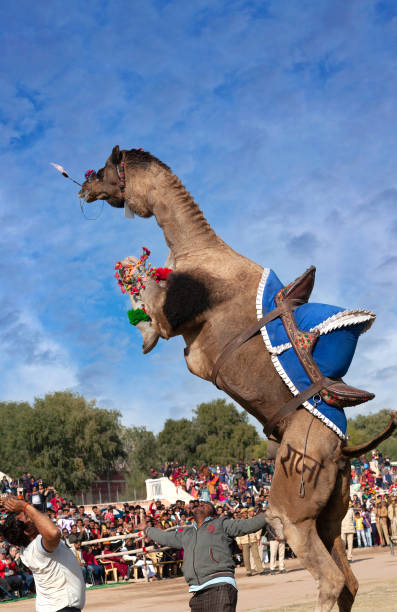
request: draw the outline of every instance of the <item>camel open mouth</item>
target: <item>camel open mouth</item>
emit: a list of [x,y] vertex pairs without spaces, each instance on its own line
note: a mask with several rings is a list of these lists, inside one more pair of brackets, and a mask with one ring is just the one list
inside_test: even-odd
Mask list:
[[81,190],[78,195],[79,198],[84,200],[88,203],[91,203],[97,200],[101,199],[105,199],[105,194],[99,194],[95,195],[90,192],[85,192],[85,190]]

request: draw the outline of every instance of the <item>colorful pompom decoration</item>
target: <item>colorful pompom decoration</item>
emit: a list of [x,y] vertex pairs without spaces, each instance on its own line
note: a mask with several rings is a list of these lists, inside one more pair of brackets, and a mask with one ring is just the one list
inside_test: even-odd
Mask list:
[[86,171],[84,175],[86,179],[90,178],[94,178],[93,177],[96,173],[94,169],[90,169]]
[[173,270],[168,268],[156,268],[155,271],[155,279],[159,281],[163,280],[163,281],[167,280],[168,276],[172,273]]
[[137,308],[139,309],[129,310],[127,312],[130,324],[136,326],[139,322],[144,321],[149,321],[149,317],[143,309]]
[[142,254],[139,260],[134,263],[120,262],[115,263],[115,276],[122,292],[123,293],[129,293],[130,295],[139,294],[140,290],[145,288],[145,282],[151,277],[157,284],[161,281],[166,281],[169,275],[174,270],[167,268],[155,268],[147,261],[150,255],[150,250],[142,246]]

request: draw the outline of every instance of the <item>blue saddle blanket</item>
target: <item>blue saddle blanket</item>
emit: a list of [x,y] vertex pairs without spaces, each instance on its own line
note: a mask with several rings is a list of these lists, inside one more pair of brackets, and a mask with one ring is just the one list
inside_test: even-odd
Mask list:
[[[320,334],[313,351],[313,357],[323,375],[332,378],[342,378],[348,370],[354,354],[359,336],[370,328],[375,318],[372,312],[365,310],[348,310],[340,307],[318,303],[306,303],[295,309],[294,314],[298,328],[304,331],[318,330]],[[312,384],[288,338],[281,319],[277,318],[265,325],[261,330],[262,336],[276,370],[293,394],[297,395]],[[265,268],[258,287],[256,307],[258,320],[263,316],[276,308],[274,299],[279,290],[285,286],[271,269]],[[344,410],[329,405],[322,401],[316,402],[311,399],[301,404],[322,421],[343,439],[345,438],[347,422]]]

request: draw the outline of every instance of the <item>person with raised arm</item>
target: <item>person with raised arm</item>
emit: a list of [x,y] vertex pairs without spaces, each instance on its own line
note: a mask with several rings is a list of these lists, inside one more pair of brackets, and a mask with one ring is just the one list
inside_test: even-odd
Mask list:
[[74,554],[61,540],[61,533],[57,526],[45,515],[23,500],[10,496],[4,500],[4,507],[9,513],[0,529],[0,532],[9,543],[21,547],[20,556],[23,563],[32,571],[36,587],[36,612],[79,612],[83,609],[85,602],[85,584],[80,566]]
[[265,526],[269,520],[269,516],[263,512],[250,519],[231,519],[225,515],[218,517],[214,506],[211,502],[201,501],[192,510],[194,521],[193,525],[178,529],[174,531],[166,531],[152,527],[147,527],[145,518],[138,527],[144,532],[145,536],[163,546],[168,546],[175,549],[184,549],[183,568],[184,576],[189,585],[189,592],[194,593],[189,603],[192,612],[235,612],[237,603],[237,587],[234,575],[235,565],[232,546],[234,537],[256,532]]

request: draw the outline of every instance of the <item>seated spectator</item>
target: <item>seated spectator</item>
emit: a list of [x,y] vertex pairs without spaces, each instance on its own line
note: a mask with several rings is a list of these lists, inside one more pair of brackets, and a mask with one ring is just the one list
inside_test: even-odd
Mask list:
[[73,543],[72,550],[76,557],[79,563],[83,576],[85,582],[87,587],[93,586],[94,580],[93,573],[91,567],[89,567],[84,559],[81,548],[81,542],[77,540],[77,541]]
[[[5,553],[0,553],[0,578],[4,580],[9,585],[9,590],[14,591],[19,591],[20,595],[22,595],[23,588],[22,587],[22,577],[17,574],[17,567],[14,561]],[[2,586],[4,587],[5,582],[2,582]]]
[[23,595],[27,595],[34,592],[35,588],[34,579],[31,572],[23,563],[20,557],[19,549],[15,546],[11,546],[9,551],[10,559],[14,562],[16,569],[17,574],[22,577],[22,585]]
[[[121,555],[113,555],[103,560],[107,562],[107,567],[116,568],[118,573],[122,580],[128,580],[128,575],[127,577],[129,567],[128,563],[123,562]],[[105,555],[113,552],[109,544],[105,543],[103,550],[103,554]]]
[[85,562],[87,566],[91,571],[93,576],[93,579],[97,585],[104,581],[104,569],[103,565],[99,564],[98,560],[95,557],[93,550],[94,550],[92,546],[87,546],[88,550],[83,549],[82,557]]

